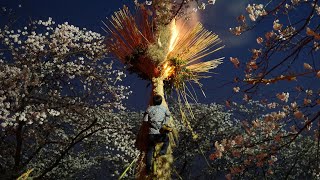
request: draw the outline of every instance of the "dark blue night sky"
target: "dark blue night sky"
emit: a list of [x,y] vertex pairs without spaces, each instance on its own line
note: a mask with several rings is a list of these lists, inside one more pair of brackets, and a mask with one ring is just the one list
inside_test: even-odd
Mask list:
[[[299,8],[295,6],[289,11],[284,14],[279,15],[277,11],[270,11],[266,17],[256,19],[262,23],[240,36],[236,36],[229,32],[229,28],[233,28],[239,25],[237,21],[237,17],[242,14],[246,16],[247,22],[250,26],[254,24],[250,20],[246,11],[247,5],[253,2],[267,4],[278,3],[281,1],[249,0],[216,0],[214,5],[207,6],[205,10],[201,11],[197,11],[199,19],[206,29],[215,33],[219,36],[222,41],[221,46],[226,46],[223,49],[204,58],[204,61],[218,58],[225,57],[224,62],[211,72],[211,78],[201,80],[206,97],[205,98],[196,83],[193,87],[197,93],[198,102],[205,104],[215,103],[225,105],[225,110],[232,109],[225,115],[219,115],[220,108],[205,109],[199,108],[199,114],[195,113],[199,118],[197,122],[203,121],[205,124],[191,124],[192,127],[190,135],[185,133],[190,131],[186,128],[182,133],[183,141],[177,141],[178,148],[185,145],[181,150],[187,152],[181,161],[187,161],[192,158],[191,164],[185,163],[181,171],[177,168],[171,171],[176,173],[178,178],[180,173],[188,176],[183,171],[190,170],[190,177],[193,177],[193,171],[196,175],[207,171],[218,172],[215,174],[217,179],[225,179],[222,176],[227,166],[230,170],[233,177],[233,172],[240,170],[239,176],[235,176],[235,178],[249,178],[253,176],[268,178],[276,177],[274,175],[285,173],[287,179],[294,177],[297,179],[311,179],[311,175],[307,177],[306,173],[312,173],[318,170],[312,163],[319,161],[319,157],[313,154],[319,154],[319,137],[320,127],[316,123],[320,124],[319,116],[320,92],[319,74],[315,75],[316,73],[320,73],[320,50],[316,52],[308,49],[313,49],[314,45],[310,43],[319,34],[320,26],[319,21],[320,17],[320,13],[302,28],[293,38],[301,38],[301,42],[307,42],[304,44],[295,43],[295,39],[287,39],[283,36],[277,39],[275,44],[279,43],[280,46],[267,45],[267,39],[265,45],[257,43],[257,38],[261,37],[265,38],[265,33],[272,31],[280,34],[278,29],[273,27],[274,20],[278,18],[284,27],[291,24],[290,19],[297,20],[305,17],[305,14],[310,14],[310,6]],[[135,134],[137,130],[132,124],[138,116],[128,113],[133,119],[122,124],[113,122],[118,122],[121,118],[114,118],[113,115],[108,115],[99,117],[100,113],[89,118],[89,116],[81,116],[81,121],[77,122],[78,118],[72,114],[83,114],[78,112],[73,105],[71,109],[64,112],[73,112],[65,123],[63,119],[50,117],[48,126],[37,125],[35,130],[29,128],[24,128],[29,122],[20,119],[23,109],[24,119],[26,119],[27,106],[30,98],[21,98],[22,105],[15,109],[14,113],[19,112],[18,116],[9,114],[17,120],[11,122],[18,122],[16,128],[9,131],[4,131],[7,125],[0,124],[0,130],[3,130],[2,134],[5,143],[10,141],[9,147],[17,149],[14,156],[15,163],[13,172],[21,166],[29,167],[32,158],[38,156],[42,159],[42,149],[49,148],[46,152],[51,152],[51,144],[54,143],[52,152],[58,151],[53,155],[61,159],[55,160],[55,166],[59,163],[64,163],[63,158],[72,150],[77,153],[82,153],[82,149],[87,150],[87,145],[89,150],[88,155],[96,156],[94,145],[102,146],[97,148],[97,162],[106,160],[101,158],[98,152],[110,151],[110,155],[116,154],[118,150],[109,147],[124,146],[120,143],[110,141],[119,137],[125,143],[124,150],[118,151],[121,152],[127,150],[127,137],[138,137],[136,145],[141,144],[140,135],[146,137],[142,140],[149,143],[144,149],[151,150],[150,145],[154,146],[157,142],[153,140],[147,140],[146,132],[147,134],[148,123],[152,126],[151,122],[144,122],[138,135],[131,136],[131,133]],[[34,20],[48,20],[50,17],[57,24],[62,24],[66,22],[72,25],[106,35],[106,32],[102,29],[103,25],[102,21],[107,21],[106,17],[111,17],[115,11],[120,10],[124,5],[128,6],[134,14],[134,0],[93,0],[89,1],[79,0],[0,0],[0,8],[5,7],[12,9],[17,20],[13,26],[24,26]],[[139,79],[138,75],[126,73],[129,75],[122,82],[124,86],[130,86],[133,93],[125,103],[128,110],[135,111],[144,111],[148,106],[151,93],[151,87],[148,81]],[[257,59],[267,63],[264,67],[257,63],[259,67],[257,71],[253,71],[254,75],[264,71],[267,72],[261,78],[272,80],[263,82],[259,81],[251,81],[251,84],[243,81],[247,64],[251,60],[256,62],[256,59],[252,60],[252,49],[259,49],[265,50],[267,55],[265,59],[261,56]],[[102,169],[98,173],[93,172],[97,179],[106,179],[105,175],[109,176],[112,172],[107,168],[109,164],[117,161],[111,160],[101,164]],[[43,107],[48,108],[56,108],[49,103],[55,103],[55,101],[49,101],[46,106],[40,106],[39,110],[31,108],[30,113],[31,117],[53,109],[44,109]],[[268,108],[259,104],[249,105],[247,95],[251,97],[254,101],[258,101],[262,104],[266,103],[277,102],[276,108]],[[114,61],[114,68],[126,71],[123,65],[115,59],[110,56],[105,59],[106,62]],[[241,104],[247,105],[247,109],[234,106],[234,109],[226,104],[229,100]],[[98,140],[94,140],[83,143],[83,138],[96,138],[95,134],[105,129],[107,127],[106,131],[98,135]],[[237,57],[240,62],[240,68],[236,68],[230,60],[230,57]],[[277,98],[277,93],[283,93],[290,94],[290,100],[286,102],[285,98]],[[206,157],[209,153],[213,153],[214,157],[210,156],[210,159],[218,159],[216,164],[209,164]],[[253,86],[257,85],[256,91],[249,94],[243,90],[249,86]],[[129,167],[135,162],[139,162],[142,168],[145,166],[140,162],[144,157],[141,153],[139,160],[135,159]],[[29,136],[37,135],[36,130],[45,127],[44,131],[39,131],[39,138],[35,136],[28,140]],[[308,34],[307,28],[311,28],[317,27],[313,35]],[[0,18],[0,29],[9,22]],[[213,127],[209,135],[199,132]],[[74,162],[82,162],[82,158],[87,158],[87,154],[84,154]],[[240,93],[234,93],[233,88],[239,86],[241,87]],[[169,105],[176,101],[177,98],[169,98],[167,100]],[[279,77],[295,77],[298,79],[281,79],[273,80]],[[153,153],[154,161],[158,161],[159,153]],[[299,47],[297,53],[291,53],[296,57],[290,56],[291,51],[295,51],[295,47]],[[202,163],[209,166],[202,169],[198,167]],[[313,95],[309,95],[305,92],[314,89]],[[222,152],[227,155],[225,159],[219,157]],[[163,167],[170,163],[160,160]],[[304,63],[310,63],[312,68],[306,68]],[[210,150],[208,152],[208,140],[212,142]],[[32,147],[37,147],[35,153],[29,151]],[[158,164],[151,166],[160,174],[157,168]],[[62,141],[55,141],[55,138],[63,137]],[[194,138],[194,132],[199,135],[200,138]],[[31,158],[25,163],[29,154],[32,154]],[[107,144],[107,149],[104,151],[105,142],[112,144]],[[234,83],[237,76],[240,83]],[[26,135],[25,145],[23,144],[24,134]],[[218,166],[223,165],[228,161],[225,167],[221,168]],[[302,174],[298,176],[291,176],[291,173],[296,174]],[[61,145],[61,147],[55,148],[55,144]],[[205,160],[200,160],[201,158],[200,151]],[[236,159],[229,162],[231,156]],[[300,24],[298,23],[293,26],[298,28]],[[303,41],[304,38],[310,39],[310,41]],[[194,143],[190,143],[192,135]],[[84,122],[90,122],[88,127]],[[69,133],[71,138],[65,138]],[[236,142],[239,136],[241,142]],[[49,127],[50,133],[45,132]],[[303,19],[300,23],[303,23],[307,20]],[[70,130],[69,126],[76,128]],[[51,141],[51,134],[55,134],[53,137]],[[60,111],[60,105],[56,107]],[[80,133],[76,135],[78,128]],[[110,123],[103,124],[110,120]],[[156,137],[166,137],[164,136],[153,136]],[[308,6],[312,1],[308,1]],[[7,101],[11,103],[11,99],[5,101]],[[122,135],[118,133],[126,132]],[[224,153],[221,149],[226,149]],[[10,164],[13,158],[10,158]],[[63,167],[69,167],[68,163],[67,165]],[[281,171],[287,169],[287,172]],[[277,110],[280,115],[276,114]],[[204,136],[206,139],[201,140]],[[252,172],[256,173],[251,176]],[[145,0],[137,0],[140,2]],[[205,2],[206,0],[198,0]],[[320,1],[316,1],[319,5]],[[311,15],[314,14],[313,9]],[[173,92],[173,96],[177,95]],[[10,142],[14,138],[15,141]],[[35,142],[35,146],[31,144]],[[139,150],[143,149],[139,146]],[[278,161],[271,159],[279,159]],[[250,70],[245,73],[250,73]],[[306,73],[300,76],[297,75]],[[5,154],[8,154],[6,149]],[[246,161],[250,162],[247,165]],[[42,99],[38,101],[41,103]],[[170,159],[165,157],[166,160]],[[20,80],[20,77],[16,79]],[[216,115],[221,117],[215,117]],[[198,153],[193,155],[192,153]],[[289,162],[293,164],[285,163]]]
[[[203,88],[207,96],[205,99],[199,91],[198,96],[200,103],[212,103],[210,102],[224,103],[226,99],[230,98],[233,94],[232,89],[233,85],[228,83],[232,81],[234,77],[243,73],[235,69],[229,59],[229,57],[239,57],[239,59],[247,59],[250,54],[250,49],[254,46],[250,46],[250,43],[254,43],[256,36],[254,30],[240,37],[236,37],[229,32],[229,28],[237,25],[236,17],[245,12],[245,7],[249,0],[227,0],[229,1],[218,0],[214,6],[208,6],[200,15],[200,19],[206,28],[218,34],[226,47],[218,53],[211,55],[210,59],[221,57],[225,57],[225,62],[215,70],[212,78],[200,81],[204,84]],[[55,22],[59,24],[67,21],[71,24],[89,29],[100,33],[105,34],[101,28],[103,25],[101,21],[112,15],[112,13],[120,8],[125,4],[133,6],[132,0],[97,1],[99,0],[92,1],[60,0],[49,1],[33,0],[2,0],[1,6],[5,6],[15,9],[20,20],[25,20],[29,18],[34,19],[41,19],[45,20],[52,17]],[[124,83],[131,86],[133,93],[127,102],[128,109],[137,109],[135,110],[145,109],[147,106],[151,88],[147,88],[147,82],[139,79],[134,75],[130,75]],[[117,63],[117,68],[123,68],[121,64]]]

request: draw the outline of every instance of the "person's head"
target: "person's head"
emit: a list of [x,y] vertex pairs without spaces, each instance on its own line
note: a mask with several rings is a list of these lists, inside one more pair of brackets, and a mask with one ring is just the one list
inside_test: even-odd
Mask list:
[[161,105],[162,101],[162,96],[158,95],[154,95],[156,96],[153,96],[153,105]]

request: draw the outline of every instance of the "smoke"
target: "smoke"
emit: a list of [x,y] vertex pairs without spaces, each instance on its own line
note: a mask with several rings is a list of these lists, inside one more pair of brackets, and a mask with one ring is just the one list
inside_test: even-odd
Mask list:
[[236,18],[241,14],[246,14],[245,9],[248,3],[248,0],[229,0],[227,1],[219,0],[212,6],[207,7],[205,10],[201,11],[201,17],[199,17],[200,21],[209,29],[217,33],[224,43],[228,48],[238,47],[242,47],[250,44],[255,37],[255,33],[250,31],[240,36],[234,36],[229,32],[229,28],[232,28],[238,25]]
[[198,11],[198,5],[194,0],[190,5],[188,9],[187,7],[187,12],[189,12],[189,17],[188,24],[190,24],[190,26],[194,26],[195,25],[198,23],[199,23],[200,19],[200,15]]
[[198,5],[195,1],[191,1],[190,3],[189,1],[189,7],[185,9],[185,13],[187,14],[186,19],[187,17],[187,21],[185,22],[187,26],[191,26],[192,27],[199,23],[200,21],[200,15],[198,11],[199,11],[198,6]]

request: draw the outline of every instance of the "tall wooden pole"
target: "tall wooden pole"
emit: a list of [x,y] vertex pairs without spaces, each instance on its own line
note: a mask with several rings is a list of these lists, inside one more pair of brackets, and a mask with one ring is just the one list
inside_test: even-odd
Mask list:
[[[141,152],[138,163],[137,173],[136,178],[139,179],[160,179],[167,180],[171,179],[171,175],[173,160],[172,149],[175,145],[174,140],[177,135],[176,131],[169,133],[170,145],[166,155],[160,156],[154,158],[153,163],[155,163],[155,168],[156,166],[155,172],[151,173],[148,176],[146,173],[146,157],[148,142],[148,126],[144,121],[141,127],[137,139],[137,143],[138,147]],[[167,102],[164,97],[164,87],[163,78],[159,77],[160,78],[152,78],[152,91],[151,95],[150,106],[152,103],[152,99],[154,95],[161,95],[163,99],[162,101],[162,105],[168,108]],[[158,155],[163,143],[158,143],[155,148],[155,153]],[[175,127],[172,116],[169,123],[171,127]]]

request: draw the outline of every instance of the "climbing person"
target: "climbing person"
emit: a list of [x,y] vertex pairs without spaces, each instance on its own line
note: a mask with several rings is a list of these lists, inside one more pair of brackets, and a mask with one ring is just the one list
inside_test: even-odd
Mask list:
[[149,125],[148,143],[147,152],[146,163],[147,173],[149,174],[152,170],[152,159],[156,144],[159,143],[163,142],[159,155],[165,155],[167,151],[169,144],[169,140],[168,133],[172,130],[168,123],[171,115],[169,111],[165,106],[161,105],[162,101],[162,96],[156,94],[153,98],[153,105],[149,107],[148,108],[145,113],[144,117],[144,121],[148,123]]

